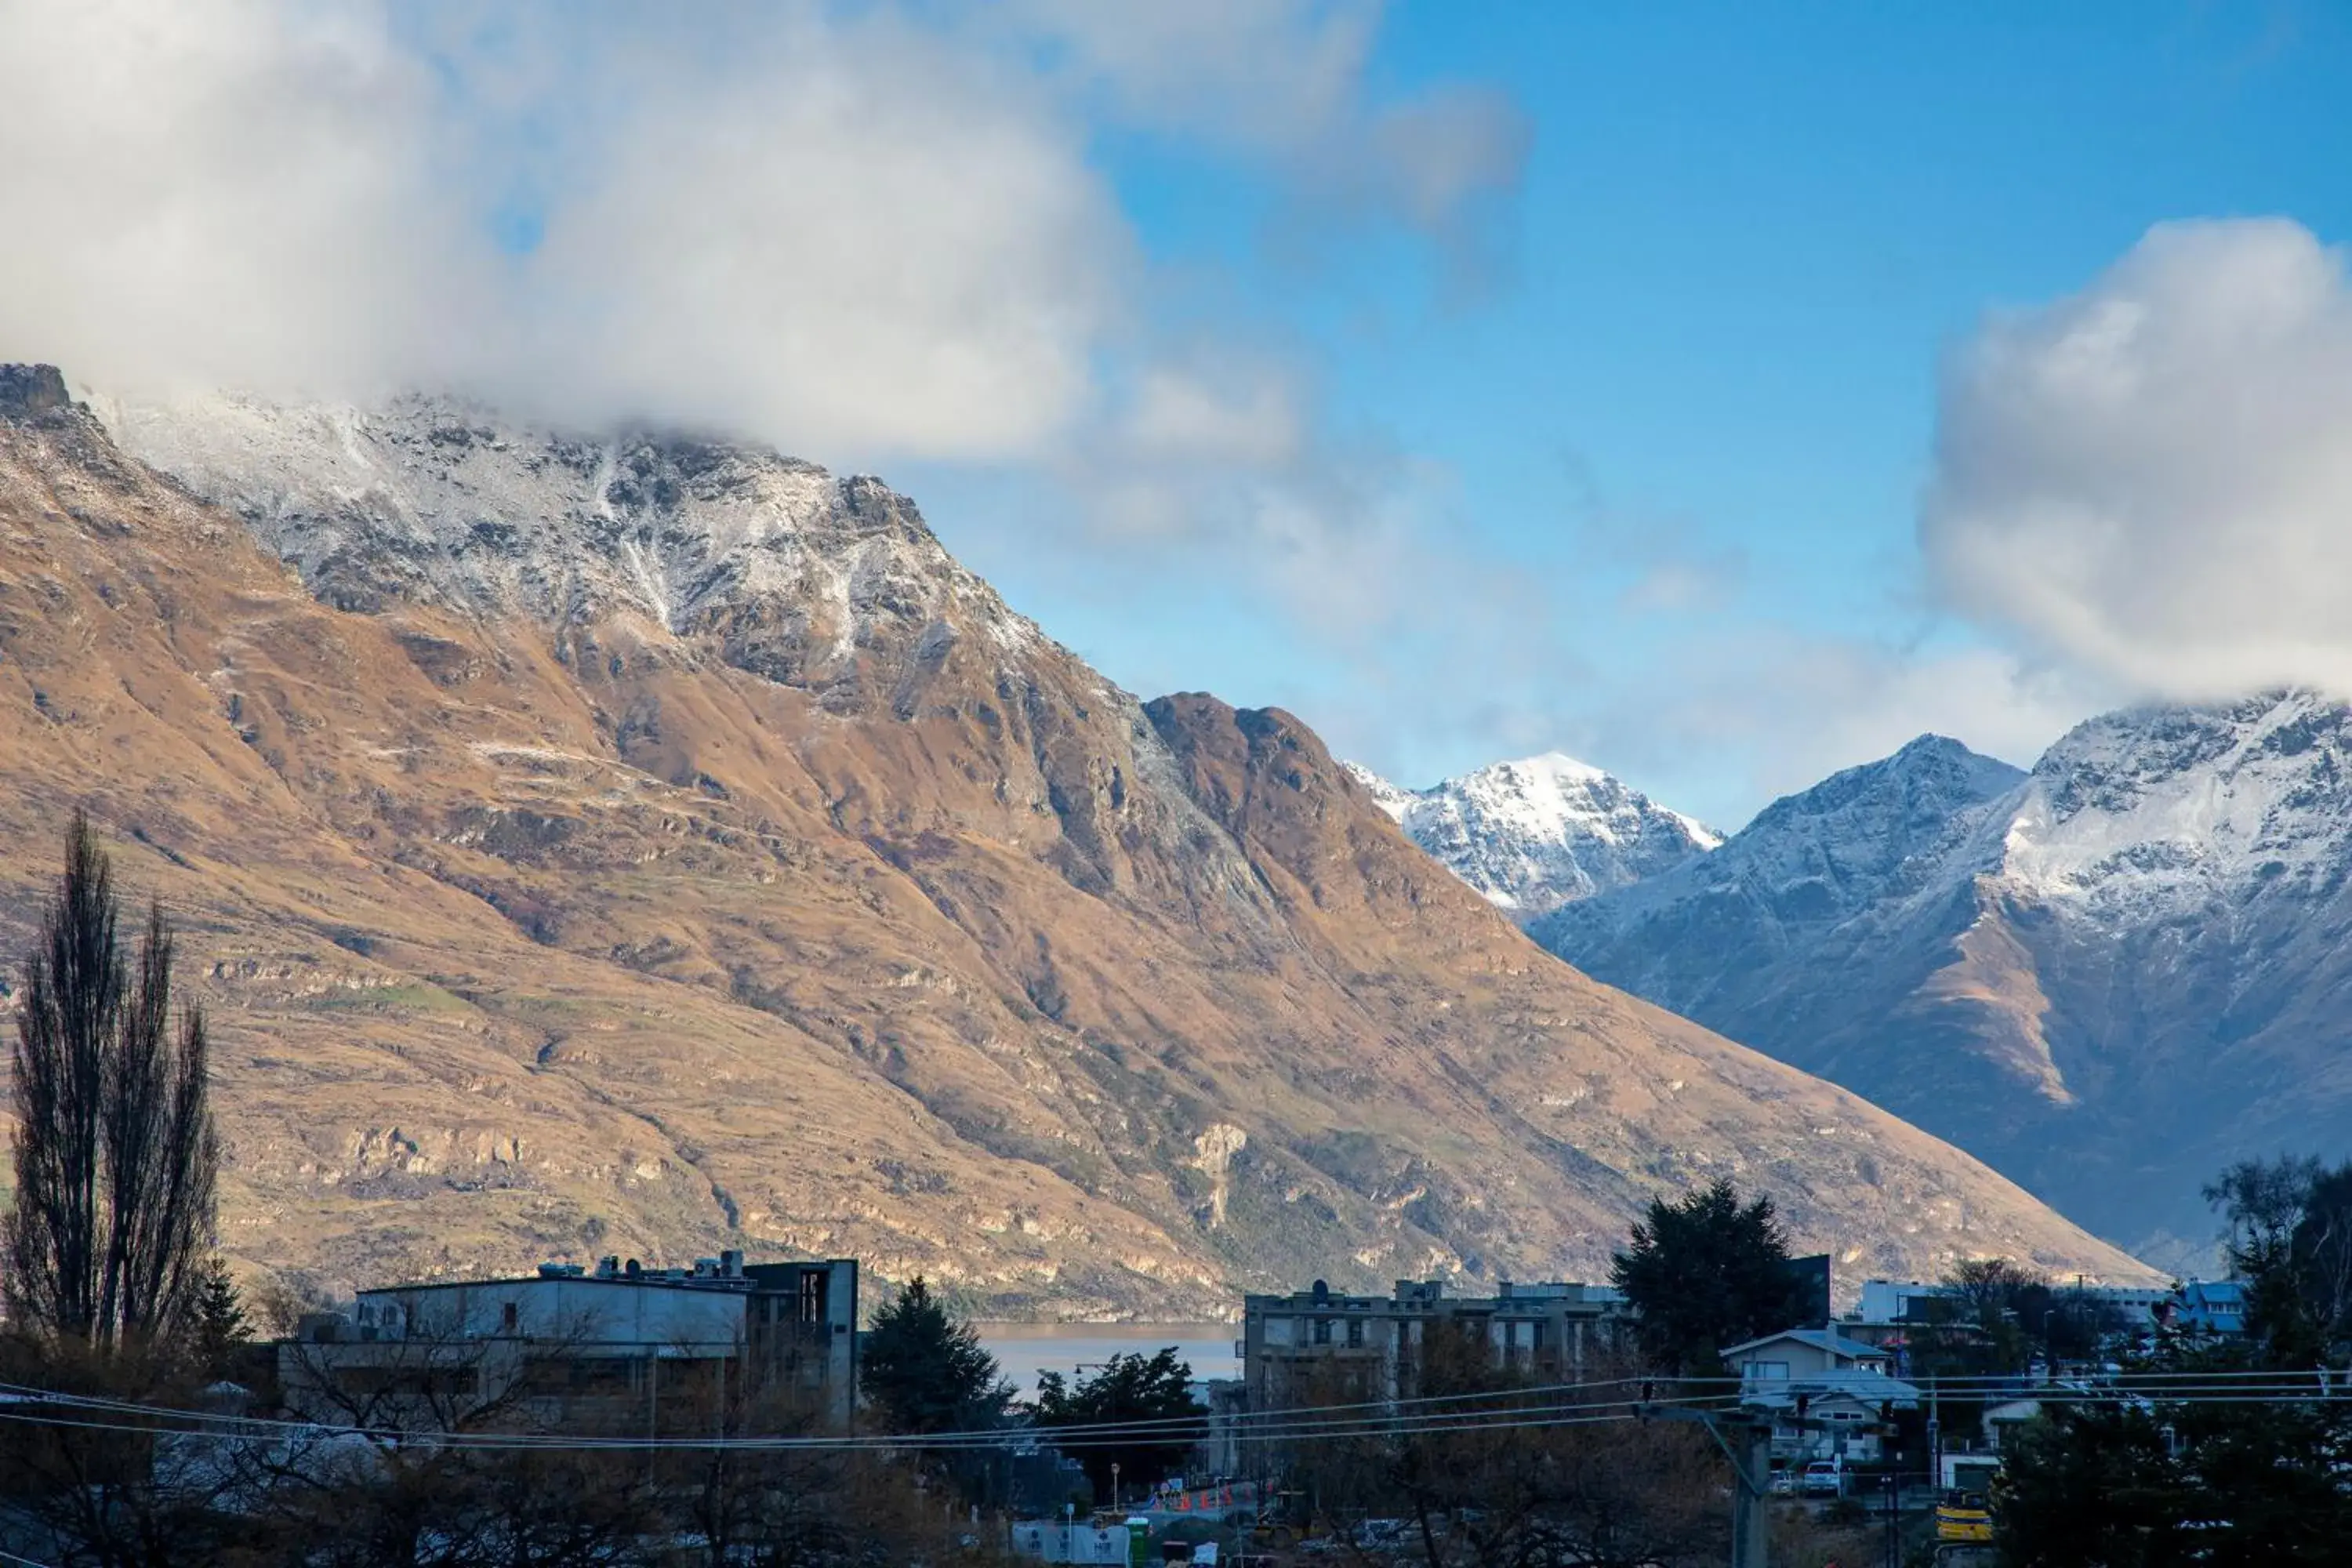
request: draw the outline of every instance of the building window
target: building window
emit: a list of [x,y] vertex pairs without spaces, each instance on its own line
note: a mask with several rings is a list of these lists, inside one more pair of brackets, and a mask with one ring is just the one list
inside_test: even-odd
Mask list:
[[1314,1321],[1313,1338],[1313,1344],[1327,1346],[1331,1343],[1332,1320],[1319,1318]]
[[1361,1320],[1350,1319],[1347,1324],[1347,1343],[1349,1348],[1361,1348],[1364,1343],[1364,1326]]
[[1751,1361],[1746,1364],[1745,1374],[1748,1381],[1787,1381],[1790,1375],[1790,1363],[1783,1361]]
[[825,1321],[825,1278],[822,1272],[812,1270],[801,1273],[799,1279],[799,1320],[804,1323],[818,1323]]
[[515,1334],[519,1326],[519,1312],[518,1304],[513,1301],[506,1301],[502,1308],[501,1326],[502,1331],[508,1334]]

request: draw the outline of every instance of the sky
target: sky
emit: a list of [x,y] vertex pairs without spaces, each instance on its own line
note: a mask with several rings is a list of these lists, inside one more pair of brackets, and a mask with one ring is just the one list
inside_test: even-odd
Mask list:
[[947,543],[1054,635],[1138,693],[1192,689],[1298,712],[1342,753],[1412,785],[1504,757],[1566,749],[1717,825],[1931,729],[2020,762],[2100,707],[2297,681],[2352,691],[2352,292],[2340,247],[2352,237],[2352,11],[2291,0],[1944,7],[1241,0],[714,4],[670,8],[447,0],[0,0],[0,190],[18,237],[0,251],[0,358],[56,360],[80,384],[121,395],[215,385],[351,399],[446,385],[562,422],[649,417],[736,432],[910,491]]

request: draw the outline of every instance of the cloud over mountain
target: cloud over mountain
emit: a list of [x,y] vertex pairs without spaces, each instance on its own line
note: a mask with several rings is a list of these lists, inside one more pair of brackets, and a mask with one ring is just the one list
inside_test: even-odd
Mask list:
[[1942,384],[1936,475],[1922,515],[1921,540],[1936,584],[1957,609],[2012,634],[2036,654],[2143,691],[2186,699],[2224,695],[2285,681],[2352,690],[2352,634],[2341,608],[2352,574],[2352,288],[2342,254],[2292,221],[2274,219],[2160,225],[2082,292],[2043,307],[1993,317],[1953,357]]
[[1505,100],[1475,91],[1395,95],[1375,88],[1367,66],[1377,6],[1265,0],[1211,8],[715,6],[666,10],[337,0],[117,0],[101,5],[0,5],[12,228],[39,237],[0,257],[0,333],[12,355],[47,358],[111,389],[216,386],[366,398],[394,388],[466,384],[507,403],[583,422],[638,416],[738,430],[841,458],[1036,458],[1127,423],[1149,433],[1244,433],[1236,461],[1267,463],[1265,432],[1301,422],[1280,378],[1219,370],[1221,328],[1155,323],[1154,279],[1092,146],[1098,136],[1136,130],[1257,167],[1318,201],[1441,237],[1517,177],[1526,137]]

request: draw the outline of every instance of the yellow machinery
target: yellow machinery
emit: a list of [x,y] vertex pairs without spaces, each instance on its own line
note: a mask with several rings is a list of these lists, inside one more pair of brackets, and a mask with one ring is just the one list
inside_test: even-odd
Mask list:
[[1985,1498],[1981,1493],[1954,1491],[1946,1493],[1939,1500],[1936,1511],[1937,1540],[1940,1542],[1989,1542],[1994,1538],[1991,1516]]

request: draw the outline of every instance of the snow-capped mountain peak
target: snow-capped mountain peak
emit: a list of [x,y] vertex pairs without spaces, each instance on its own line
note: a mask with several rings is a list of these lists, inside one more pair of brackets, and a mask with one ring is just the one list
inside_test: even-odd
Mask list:
[[1349,768],[1375,801],[1422,847],[1516,919],[1531,920],[1564,903],[1644,879],[1718,846],[1722,837],[1686,815],[1662,806],[1597,767],[1557,752],[1495,763],[1421,791],[1403,789],[1353,763]]
[[2043,900],[2079,902],[2118,918],[2133,909],[2189,911],[2252,894],[2333,886],[2352,854],[2352,708],[2308,691],[2284,691],[2227,704],[2134,710],[2104,715],[2076,727],[2045,753],[2005,828],[2000,872],[2011,889]]

